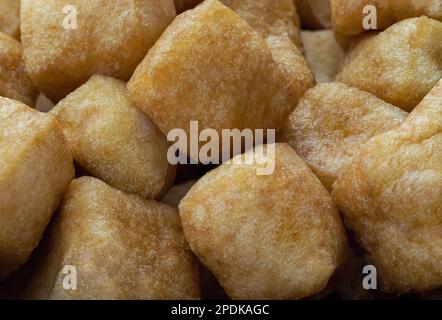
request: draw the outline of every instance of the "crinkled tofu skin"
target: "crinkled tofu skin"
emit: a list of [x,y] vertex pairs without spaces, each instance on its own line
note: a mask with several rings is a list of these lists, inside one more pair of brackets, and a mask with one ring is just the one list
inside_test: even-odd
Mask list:
[[399,125],[404,121],[408,114],[402,110],[387,103],[364,91],[339,83],[320,84],[308,91],[290,117],[281,135],[281,139],[291,144],[295,150],[307,163],[325,186],[330,190],[333,183],[338,177],[343,168],[348,165],[367,141],[374,136],[385,132]]
[[326,29],[331,27],[331,0],[294,0],[296,7],[301,18],[302,25],[307,28],[312,29]]
[[280,0],[276,1],[272,0],[221,0],[221,2],[236,12],[240,16],[265,38],[269,36],[284,36],[289,37],[298,48],[302,47],[299,30],[300,28],[300,22],[293,0]]
[[34,83],[47,97],[56,102],[63,98],[84,83],[94,74],[101,74],[128,81],[137,65],[142,61],[149,49],[176,15],[173,0],[129,0],[119,1],[97,0],[23,0],[21,8],[21,22],[22,40],[26,65]]
[[416,108],[401,126],[371,139],[364,147],[352,163],[334,184],[333,196],[345,218],[346,225],[354,230],[360,242],[377,268],[382,280],[383,290],[398,294],[434,289],[442,286],[442,99],[442,80],[439,83]]
[[[304,92],[298,89],[305,76],[301,72],[311,73],[303,58],[299,67],[299,77],[289,76],[286,69],[273,59],[272,52],[264,39],[234,12],[216,0],[208,0],[192,10],[180,15],[166,30],[137,69],[128,85],[129,92],[136,105],[144,111],[165,135],[177,128],[185,130],[190,137],[189,128],[190,121],[198,121],[200,130],[208,128],[214,129],[220,133],[222,129],[280,129]],[[290,67],[297,70],[296,66]]]
[[74,158],[86,171],[116,188],[129,193],[134,193],[150,199],[161,197],[172,183],[175,177],[176,168],[170,165],[167,159],[169,144],[166,139],[143,112],[134,107],[129,99],[125,82],[104,76],[93,76],[88,82],[60,102],[51,112],[60,121],[65,135],[73,152]]
[[274,162],[276,171],[270,175],[257,175],[257,169],[261,164],[246,164],[246,155],[240,155],[243,164],[224,164],[201,178],[180,203],[179,208],[185,234],[192,250],[215,275],[230,297],[234,299],[295,299],[309,296],[322,290],[335,270],[345,259],[348,253],[346,235],[339,214],[334,205],[330,195],[306,165],[288,144],[276,144],[275,159],[267,155],[267,164]]
[[337,77],[337,81],[342,82],[373,94],[385,101],[410,112],[426,95],[442,76],[442,22],[425,17],[419,17],[401,21],[378,35],[365,40],[350,52],[343,64],[341,71]]
[[0,96],[9,98],[20,101],[32,107],[37,97],[37,92],[32,82],[27,73],[23,59],[23,50],[21,44],[14,39],[0,32]]
[[[331,0],[332,8],[332,17],[334,30],[343,37],[349,38],[372,31],[364,29],[364,18],[370,18],[369,13],[371,10],[364,12],[364,8],[368,6],[374,6],[376,9],[376,30],[384,30],[396,23],[407,18],[418,17],[423,15],[434,19],[442,21],[442,2],[439,0],[387,0]],[[371,23],[374,20],[370,19]]]
[[2,0],[0,3],[0,31],[19,40],[20,36],[20,0]]
[[336,41],[332,31],[330,30],[320,30],[318,31],[305,31],[301,32],[301,37],[306,58],[310,67],[314,71],[316,82],[321,83],[332,82],[340,70],[341,65],[346,55]]
[[5,98],[0,98],[0,235],[0,278],[6,277],[13,271],[26,262],[33,250],[37,245],[52,215],[57,208],[63,195],[74,175],[73,160],[60,128],[55,118],[49,115],[38,112],[19,102]]
[[[41,251],[30,281],[22,296],[27,299],[53,299],[57,300],[80,299],[162,300],[171,299],[198,299],[200,295],[197,266],[185,240],[178,213],[176,208],[116,190],[97,179],[89,177],[82,177],[72,182],[66,194],[59,214],[50,229]],[[77,278],[76,290],[64,290],[63,280],[66,276],[65,266],[75,267]]]

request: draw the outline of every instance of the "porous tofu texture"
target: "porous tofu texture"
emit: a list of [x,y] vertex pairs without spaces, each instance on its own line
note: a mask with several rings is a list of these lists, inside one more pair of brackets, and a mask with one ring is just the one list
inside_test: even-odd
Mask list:
[[425,17],[404,20],[395,24],[383,32],[362,42],[350,52],[343,64],[342,68],[337,77],[337,81],[342,82],[373,94],[385,101],[410,112],[442,77],[442,22]]
[[19,40],[20,36],[20,0],[2,0],[0,3],[0,32],[4,33]]
[[200,259],[215,275],[229,296],[234,299],[297,299],[312,295],[322,290],[337,267],[344,261],[348,254],[346,234],[339,215],[328,192],[292,148],[286,144],[276,144],[275,159],[268,155],[267,162],[275,163],[275,171],[272,175],[258,176],[256,169],[262,165],[245,163],[246,155],[240,155],[232,161],[242,160],[240,164],[224,164],[207,174],[196,183],[179,204],[179,210],[185,234],[191,248]]
[[60,102],[51,112],[59,121],[76,160],[81,167],[94,176],[123,191],[137,194],[143,197],[151,199],[160,198],[171,185],[175,177],[176,168],[170,165],[167,159],[169,144],[166,139],[144,113],[133,106],[129,99],[125,82],[104,76],[93,76],[88,82]]
[[[94,74],[102,74],[128,81],[136,67],[167,26],[174,18],[176,14],[173,0],[130,0],[120,1],[96,0],[23,0],[21,8],[21,28],[26,66],[34,83],[47,97],[56,102],[63,98],[84,83]],[[75,11],[65,11],[66,8],[75,8]]]
[[333,183],[338,177],[345,166],[349,165],[362,147],[372,137],[385,132],[401,124],[406,118],[408,113],[383,101],[368,93],[341,83],[319,84],[308,91],[290,117],[279,138],[293,146],[295,150],[307,163],[325,186],[330,190]]
[[0,98],[0,231],[0,278],[4,278],[27,261],[32,251],[37,245],[50,219],[57,208],[63,195],[74,175],[73,158],[64,139],[62,131],[54,117],[34,110],[19,102],[5,98]]
[[[199,280],[197,266],[185,240],[178,213],[176,208],[133,195],[129,195],[114,189],[97,179],[89,177],[82,177],[72,182],[66,194],[59,214],[52,225],[38,255],[23,297],[29,299],[121,299],[125,300],[166,299],[198,299],[200,295]],[[65,290],[63,283],[65,266],[75,266],[78,277],[77,288],[73,290]]]
[[402,125],[371,139],[362,149],[358,155],[333,186],[333,197],[345,218],[346,225],[355,232],[358,239],[379,271],[382,281],[382,289],[388,292],[399,294],[435,289],[442,286],[442,103],[442,79],[410,115]]

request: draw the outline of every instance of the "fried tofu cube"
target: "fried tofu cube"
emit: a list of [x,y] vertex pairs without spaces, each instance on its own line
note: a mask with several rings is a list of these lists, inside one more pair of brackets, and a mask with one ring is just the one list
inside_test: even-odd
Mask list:
[[170,165],[167,158],[169,144],[166,139],[143,112],[134,107],[129,99],[126,84],[122,81],[103,76],[93,76],[88,82],[62,100],[51,112],[60,122],[67,140],[79,165],[92,175],[101,179],[112,186],[125,192],[137,194],[143,197],[151,199],[160,198],[171,185],[175,177],[176,167]]
[[33,81],[40,91],[53,101],[57,102],[86,82],[94,74],[101,74],[127,81],[153,44],[176,15],[173,0],[147,0],[143,1],[133,0],[122,1],[82,0],[23,0],[21,8],[21,22],[22,40],[27,68]]
[[12,272],[27,261],[33,249],[37,246],[50,219],[57,208],[67,187],[74,177],[73,159],[58,123],[54,117],[34,110],[19,102],[5,98],[0,98],[0,235],[0,279],[6,277]]
[[385,132],[399,125],[404,121],[408,114],[404,111],[379,99],[371,94],[340,83],[320,84],[309,90],[291,115],[280,137],[282,141],[287,141],[307,163],[325,186],[330,190],[332,185],[346,166],[350,164],[359,151],[368,140],[374,136]]
[[[273,58],[272,51],[265,40],[241,18],[231,10],[216,0],[208,0],[196,8],[181,15],[169,26],[138,68],[128,84],[129,93],[136,106],[143,110],[166,136],[173,129],[182,129],[190,136],[189,122],[197,120],[202,131],[207,128],[215,129],[221,136],[222,129],[280,129],[300,98],[311,84],[304,83],[306,78],[314,80],[302,56],[299,60],[289,57],[290,61],[300,61],[298,65],[290,66],[291,70],[296,70],[297,78],[280,61]],[[291,43],[290,52],[283,54],[296,55],[296,47]]]
[[[200,295],[198,271],[197,266],[185,240],[178,213],[176,208],[119,191],[94,178],[83,177],[73,181],[66,194],[59,214],[52,225],[36,259],[29,281],[22,294],[25,299],[53,299],[57,300],[84,299],[115,299],[128,300],[159,299],[198,299]],[[72,286],[72,277],[76,275],[76,288],[66,287],[66,275],[71,276],[68,283]]]
[[20,101],[32,107],[37,97],[37,92],[26,70],[23,58],[23,49],[20,43],[7,35],[0,32],[0,96]]
[[337,81],[342,82],[373,94],[385,101],[401,108],[408,112],[412,111],[415,107],[442,77],[442,22],[425,17],[404,20],[392,26],[383,32],[362,42],[350,52],[343,64],[342,68],[337,77]]
[[390,293],[399,294],[431,290],[442,286],[442,125],[442,79],[409,116],[402,125],[371,139],[362,149],[351,165],[346,168],[333,187],[333,197],[344,216],[346,225],[354,231],[360,243],[377,269],[382,281],[382,289]]
[[249,150],[246,154],[240,155],[207,174],[196,183],[179,204],[179,209],[185,234],[191,248],[208,269],[212,271],[229,296],[234,299],[298,299],[312,295],[322,290],[337,267],[346,259],[349,254],[346,235],[341,219],[330,195],[308,167],[288,144],[275,144],[274,157],[270,156],[268,146],[264,147],[266,165],[273,163],[276,170],[270,175],[257,175],[257,168],[265,164],[245,162],[248,156],[259,158],[258,153],[253,154],[254,150]]

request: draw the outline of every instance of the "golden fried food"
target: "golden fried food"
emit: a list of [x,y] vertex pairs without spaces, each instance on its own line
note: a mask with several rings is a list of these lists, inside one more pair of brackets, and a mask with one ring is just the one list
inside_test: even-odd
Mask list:
[[40,240],[44,230],[74,175],[73,161],[72,156],[64,140],[63,134],[55,118],[49,115],[38,112],[19,102],[5,98],[0,98],[0,234],[0,279],[7,276],[26,261]]
[[442,99],[442,79],[436,86],[415,109],[401,126],[371,139],[362,149],[351,165],[345,169],[341,176],[334,184],[333,196],[345,218],[346,225],[355,231],[357,237],[380,273],[383,289],[392,293],[399,294],[434,289],[442,286]]
[[162,199],[161,202],[170,205],[177,207],[178,207],[179,203],[184,197],[191,188],[197,181],[198,180],[191,180],[186,182],[172,186],[170,189]]
[[31,77],[35,84],[47,97],[56,102],[63,98],[88,80],[90,76],[97,73],[115,77],[127,81],[131,76],[136,67],[142,60],[148,51],[175,16],[175,10],[173,0],[135,0],[117,1],[95,0],[22,0],[21,19],[22,39],[26,64]]
[[26,71],[22,55],[23,51],[21,44],[14,39],[0,32],[0,96],[9,98],[20,101],[32,107],[37,96],[37,92],[32,83]]
[[189,9],[191,9],[203,1],[204,0],[174,0],[176,9],[178,13],[181,13]]
[[241,164],[224,164],[201,178],[180,203],[179,208],[185,234],[192,250],[215,275],[230,297],[236,299],[271,299],[300,298],[309,296],[323,289],[336,268],[342,263],[348,253],[346,234],[339,215],[328,192],[290,146],[286,144],[276,144],[275,159],[267,155],[265,163],[274,162],[275,170],[272,175],[259,176],[256,169],[264,164],[249,164],[245,163],[246,155],[238,155],[233,161],[241,158]]
[[302,25],[307,28],[314,29],[327,29],[331,27],[331,7],[330,0],[294,0],[299,14],[301,18]]
[[265,38],[269,36],[288,36],[299,49],[302,46],[299,29],[300,29],[300,22],[293,0],[280,0],[276,1],[272,0],[221,0],[223,4],[231,8]]
[[306,90],[297,89],[309,87],[303,82],[311,73],[302,57],[294,58],[296,48],[292,43],[287,61],[303,61],[297,66],[290,66],[299,76],[289,76],[287,67],[281,67],[281,61],[275,61],[268,45],[247,23],[231,10],[215,0],[208,0],[196,8],[181,15],[169,26],[138,68],[128,84],[129,93],[135,104],[145,112],[165,135],[170,131],[177,128],[184,130],[190,136],[189,121],[198,121],[200,130],[211,128],[221,134],[222,129],[279,129]]
[[103,76],[93,76],[88,82],[62,100],[51,112],[60,122],[75,159],[81,167],[94,176],[101,179],[112,186],[128,193],[134,193],[150,199],[161,197],[174,181],[176,168],[168,164],[167,155],[169,144],[166,139],[145,114],[133,106],[129,100],[126,85],[123,81]]
[[392,26],[385,31],[364,41],[350,52],[346,59],[340,72],[337,77],[337,81],[342,82],[373,94],[386,101],[407,111],[411,111],[442,77],[442,22],[425,17],[404,20]]
[[315,75],[316,82],[321,83],[328,82],[332,82],[339,71],[342,63],[345,57],[345,55],[343,51],[336,41],[331,30],[322,30],[320,31],[305,31],[301,32],[301,36],[306,58]]
[[[198,299],[200,293],[197,266],[185,240],[176,208],[153,201],[149,201],[134,195],[129,195],[112,188],[101,181],[90,177],[82,177],[72,182],[66,194],[60,213],[51,227],[30,281],[23,296],[29,299]],[[67,273],[63,273],[66,266],[74,267],[77,277],[76,290],[65,287]]]
[[339,34],[344,38],[349,37],[354,37],[367,32],[376,31],[371,29],[367,30],[366,25],[364,28],[364,18],[369,16],[370,12],[363,9],[373,5],[376,9],[376,30],[381,31],[400,21],[408,18],[417,17],[424,15],[431,18],[442,21],[442,2],[439,0],[382,0],[331,0],[332,6],[332,13],[333,27],[336,33]]
[[290,117],[281,135],[282,140],[288,142],[307,163],[325,186],[330,189],[344,167],[348,165],[367,141],[374,136],[387,131],[399,125],[404,121],[408,114],[402,110],[387,103],[364,91],[339,83],[320,84],[308,91]]
[[0,32],[1,32],[17,39],[21,38],[20,37],[20,0],[0,0]]

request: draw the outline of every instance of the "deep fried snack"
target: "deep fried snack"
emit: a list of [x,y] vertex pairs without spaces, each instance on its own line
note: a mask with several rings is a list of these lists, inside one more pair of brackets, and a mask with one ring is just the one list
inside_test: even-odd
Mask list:
[[411,111],[442,77],[442,22],[424,17],[402,20],[378,35],[364,41],[350,52],[345,61],[341,71],[337,77],[337,81],[342,82],[373,94],[386,101],[407,111]]
[[181,13],[189,9],[191,9],[203,1],[204,0],[174,0],[177,13]]
[[190,181],[172,186],[168,192],[166,194],[161,201],[163,203],[178,207],[179,202],[180,202],[191,188],[197,181],[198,180],[190,180]]
[[[23,0],[21,10],[21,21],[22,39],[26,64],[31,77],[35,84],[47,97],[56,102],[63,98],[88,80],[92,75],[98,73],[128,81],[136,67],[142,60],[148,51],[175,16],[175,10],[173,0],[136,0],[116,1],[94,0]],[[75,27],[75,21],[71,16],[77,19]]]
[[215,275],[231,298],[238,299],[271,299],[302,298],[313,294],[323,289],[336,268],[342,263],[348,253],[346,235],[339,215],[328,192],[305,164],[288,144],[276,144],[276,158],[267,157],[267,163],[274,162],[275,170],[273,174],[259,177],[256,170],[259,164],[252,165],[244,162],[246,155],[238,155],[233,161],[243,156],[242,164],[224,164],[209,173],[197,182],[181,202],[179,208],[184,230],[191,248],[201,260]]
[[5,277],[26,261],[40,240],[44,230],[74,175],[73,161],[72,156],[64,140],[63,134],[55,118],[49,115],[38,112],[21,103],[5,98],[0,98],[0,234],[0,279]]
[[7,35],[0,32],[0,96],[9,98],[20,101],[32,107],[37,96],[37,92],[32,83],[26,71],[22,55],[23,51],[21,44],[17,41]]
[[[24,297],[28,299],[193,299],[199,298],[199,282],[197,266],[185,240],[177,210],[170,206],[147,200],[135,195],[130,195],[114,189],[97,179],[89,177],[82,177],[72,182],[66,194],[61,210],[50,230],[28,286],[25,290]],[[63,282],[66,276],[63,272],[66,266],[75,267],[77,282],[75,290],[65,290]]]
[[387,0],[332,0],[332,12],[333,28],[338,35],[343,38],[351,38],[374,30],[366,30],[363,23],[364,19],[368,14],[364,14],[364,8],[369,5],[376,7],[376,15],[377,21],[376,30],[381,31],[400,21],[408,18],[417,17],[424,15],[431,18],[442,21],[442,3],[438,0]]
[[320,84],[308,91],[290,117],[281,135],[281,140],[288,142],[307,163],[325,186],[330,189],[344,167],[349,164],[363,146],[371,137],[387,131],[401,124],[407,116],[406,112],[383,101],[368,93],[341,83]]
[[93,76],[88,82],[62,100],[51,112],[60,121],[65,135],[73,152],[74,158],[87,172],[101,179],[112,186],[128,193],[134,193],[146,198],[152,199],[160,197],[170,186],[174,181],[176,168],[168,163],[167,156],[169,145],[166,139],[143,112],[134,107],[129,100],[126,85],[123,81],[103,76]]
[[331,27],[331,7],[330,0],[294,0],[296,4],[296,7],[301,18],[302,25],[307,28],[312,29],[327,29]]
[[345,54],[334,38],[333,32],[330,30],[323,30],[319,31],[305,31],[301,32],[301,37],[306,58],[315,75],[317,83],[332,82],[339,71],[341,64],[345,58]]
[[[268,129],[280,129],[284,122],[303,94],[308,86],[303,83],[311,73],[302,57],[294,58],[290,56],[286,61],[303,61],[298,65],[293,65],[290,70],[296,70],[297,77],[288,75],[289,71],[278,59],[274,60],[272,52],[264,39],[236,14],[216,0],[207,0],[196,8],[181,15],[169,26],[138,68],[129,83],[128,88],[134,102],[146,113],[166,136],[171,129],[181,128],[190,136],[189,121],[198,121],[200,130],[208,128],[214,129],[221,134],[221,129]],[[291,43],[290,53],[283,54],[296,55],[296,47]]]
[[20,36],[20,0],[0,0],[0,32],[4,33],[19,40]]
[[398,294],[434,289],[442,286],[442,118],[442,79],[438,84],[415,109],[401,126],[371,139],[363,148],[350,166],[346,168],[334,185],[333,195],[335,200],[345,217],[346,225],[355,231],[359,241],[365,249],[379,271],[384,291]]
[[272,0],[221,0],[221,2],[229,7],[239,15],[266,39],[269,36],[288,36],[298,48],[302,47],[300,36],[300,21],[293,0],[280,0],[276,1]]

